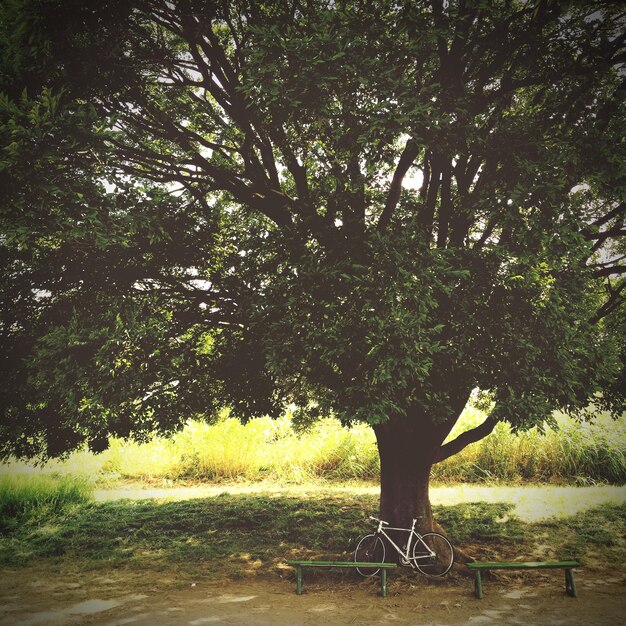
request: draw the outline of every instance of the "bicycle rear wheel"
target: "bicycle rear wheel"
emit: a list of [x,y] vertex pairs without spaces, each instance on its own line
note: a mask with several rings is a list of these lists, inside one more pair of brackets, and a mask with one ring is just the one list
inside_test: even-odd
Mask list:
[[[354,553],[354,563],[360,563],[364,562],[369,563],[383,563],[385,558],[385,547],[381,538],[376,534],[372,533],[364,536],[358,543]],[[381,568],[362,568],[356,567],[357,571],[363,576],[367,577],[376,575]]]
[[[454,553],[452,545],[446,537],[438,533],[426,533],[413,545],[413,562],[418,570],[425,575],[437,577],[445,575],[452,567],[454,560]],[[432,550],[433,555],[429,554]]]

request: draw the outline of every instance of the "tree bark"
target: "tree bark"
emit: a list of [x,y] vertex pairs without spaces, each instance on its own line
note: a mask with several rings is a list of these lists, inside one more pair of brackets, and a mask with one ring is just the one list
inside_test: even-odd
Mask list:
[[[456,421],[456,418],[439,425],[431,425],[427,416],[413,416],[413,419],[396,417],[374,427],[379,452],[381,469],[380,517],[393,527],[410,528],[413,519],[417,519],[416,528],[420,533],[435,531],[445,535],[445,531],[433,518],[429,495],[429,484],[431,469],[437,458],[443,442]],[[472,557],[455,546],[455,559],[458,564],[473,561]],[[390,532],[393,539],[402,548],[407,534]]]
[[431,531],[434,527],[429,496],[429,482],[431,469],[436,455],[450,427],[446,425],[435,426],[428,424],[428,420],[421,420],[395,417],[383,424],[374,426],[380,458],[381,476],[380,517],[394,526],[410,527],[413,519],[417,518],[417,529],[421,532]]

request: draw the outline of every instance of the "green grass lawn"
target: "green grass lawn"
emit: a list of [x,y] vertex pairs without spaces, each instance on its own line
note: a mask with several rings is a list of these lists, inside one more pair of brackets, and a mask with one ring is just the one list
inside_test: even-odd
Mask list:
[[[140,569],[158,568],[170,564],[184,571],[201,568],[211,576],[227,575],[237,577],[253,571],[270,574],[289,558],[349,558],[359,536],[371,528],[366,517],[377,510],[377,493],[299,486],[266,493],[242,489],[185,499],[122,499],[103,501],[68,498],[64,506],[4,510],[4,529],[0,538],[0,564],[6,567],[18,567],[35,564],[69,562],[86,569],[130,567]],[[524,521],[514,514],[514,505],[509,502],[461,502],[450,499],[448,504],[435,505],[436,520],[446,529],[453,544],[479,559],[579,558],[586,566],[602,568],[612,566],[623,569],[625,561],[626,503],[605,503],[577,513],[535,521]]]

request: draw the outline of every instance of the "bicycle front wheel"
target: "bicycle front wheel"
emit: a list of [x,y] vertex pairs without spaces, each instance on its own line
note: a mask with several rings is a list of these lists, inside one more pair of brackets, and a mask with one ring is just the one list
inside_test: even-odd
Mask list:
[[445,575],[452,567],[454,560],[454,553],[452,545],[446,537],[438,533],[425,533],[420,539],[416,541],[413,547],[413,562],[416,568],[424,575],[437,577]]
[[[375,534],[367,534],[358,543],[354,553],[354,563],[383,563],[385,558],[385,547],[381,538]],[[363,576],[367,577],[376,575],[381,568],[362,568],[356,567],[357,571]]]

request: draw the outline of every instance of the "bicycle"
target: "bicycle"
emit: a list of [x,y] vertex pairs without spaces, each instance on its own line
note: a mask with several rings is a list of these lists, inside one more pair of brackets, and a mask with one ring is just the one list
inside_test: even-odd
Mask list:
[[[379,525],[375,532],[366,535],[360,539],[354,553],[354,563],[384,563],[386,554],[384,538],[398,552],[400,565],[412,567],[427,576],[439,577],[449,572],[454,562],[454,550],[447,537],[435,532],[421,534],[415,530],[417,519],[413,519],[411,528],[400,528],[390,527],[388,523],[369,515],[369,519],[376,521]],[[406,544],[401,549],[385,531],[401,531],[409,534]],[[375,576],[380,569],[356,567],[357,571],[363,576]]]

